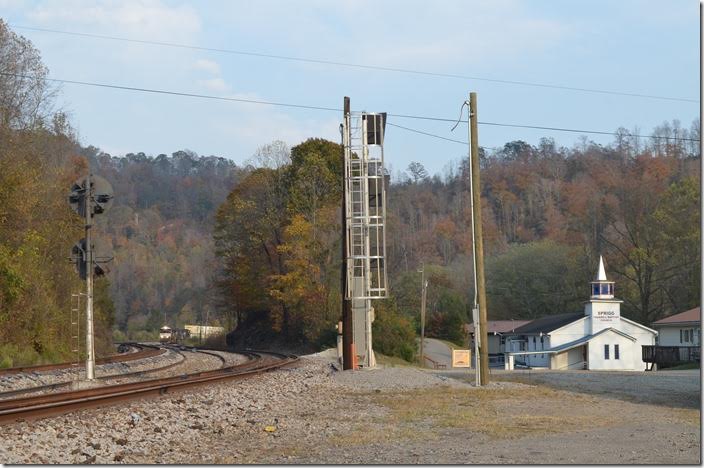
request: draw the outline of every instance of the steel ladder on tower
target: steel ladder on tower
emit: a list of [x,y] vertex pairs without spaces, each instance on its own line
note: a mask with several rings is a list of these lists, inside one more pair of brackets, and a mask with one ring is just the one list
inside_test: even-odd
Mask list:
[[80,329],[81,307],[81,297],[85,294],[81,293],[71,294],[70,325],[70,351],[75,355],[75,359],[71,361],[71,368],[76,370],[76,380],[80,380]]

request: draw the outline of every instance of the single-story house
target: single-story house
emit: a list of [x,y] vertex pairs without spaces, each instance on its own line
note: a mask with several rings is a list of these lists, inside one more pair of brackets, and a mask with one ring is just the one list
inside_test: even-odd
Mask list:
[[656,321],[652,325],[658,332],[658,346],[701,346],[701,311],[700,306]]

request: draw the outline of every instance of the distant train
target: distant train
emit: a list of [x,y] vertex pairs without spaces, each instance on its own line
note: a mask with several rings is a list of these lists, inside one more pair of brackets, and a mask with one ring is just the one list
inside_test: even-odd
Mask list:
[[182,329],[176,328],[173,329],[167,326],[162,326],[159,331],[159,341],[162,343],[179,343],[188,338],[190,338],[190,331],[186,329]]

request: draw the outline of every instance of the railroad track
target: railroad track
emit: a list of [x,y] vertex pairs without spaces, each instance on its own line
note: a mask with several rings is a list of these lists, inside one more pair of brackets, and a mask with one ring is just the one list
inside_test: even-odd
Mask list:
[[[96,360],[96,364],[100,365],[112,363],[123,362],[157,356],[166,353],[165,349],[158,346],[135,343],[123,343],[139,349],[139,351],[132,353],[124,353],[102,358]],[[70,369],[76,363],[60,363],[58,364],[51,364],[8,368],[4,369],[0,369],[0,376],[19,373],[27,373],[51,370]],[[78,367],[85,367],[85,363],[81,362]]]
[[249,357],[247,362],[214,370],[184,375],[88,389],[9,399],[0,401],[0,424],[13,422],[22,419],[31,419],[55,415],[86,408],[112,404],[119,402],[151,396],[157,396],[199,385],[250,376],[288,365],[299,359],[295,356],[269,352],[248,350],[236,352]]
[[[221,361],[221,367],[225,366],[226,360],[220,355],[209,350],[197,349],[193,347],[188,347],[172,345],[158,347],[150,345],[134,344],[135,347],[152,348],[160,349],[161,353],[154,354],[150,353],[145,357],[142,353],[141,358],[152,357],[156,355],[162,354],[168,349],[179,354],[184,358],[179,361],[159,367],[137,371],[121,373],[116,373],[99,376],[96,376],[95,380],[100,381],[116,380],[120,379],[140,377],[168,370],[183,364],[186,359],[182,351],[184,350],[206,354],[216,357]],[[42,392],[53,391],[70,387],[75,383],[75,379],[65,381],[0,392],[0,401],[14,396]],[[128,362],[124,359],[120,361],[110,361],[113,362]],[[141,352],[129,353],[135,355]]]

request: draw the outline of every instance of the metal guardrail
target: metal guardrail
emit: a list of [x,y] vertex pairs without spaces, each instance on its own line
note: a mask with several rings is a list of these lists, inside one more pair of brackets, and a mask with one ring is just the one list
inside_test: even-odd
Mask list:
[[447,365],[439,362],[432,359],[427,356],[422,356],[431,363],[435,369],[446,369]]

